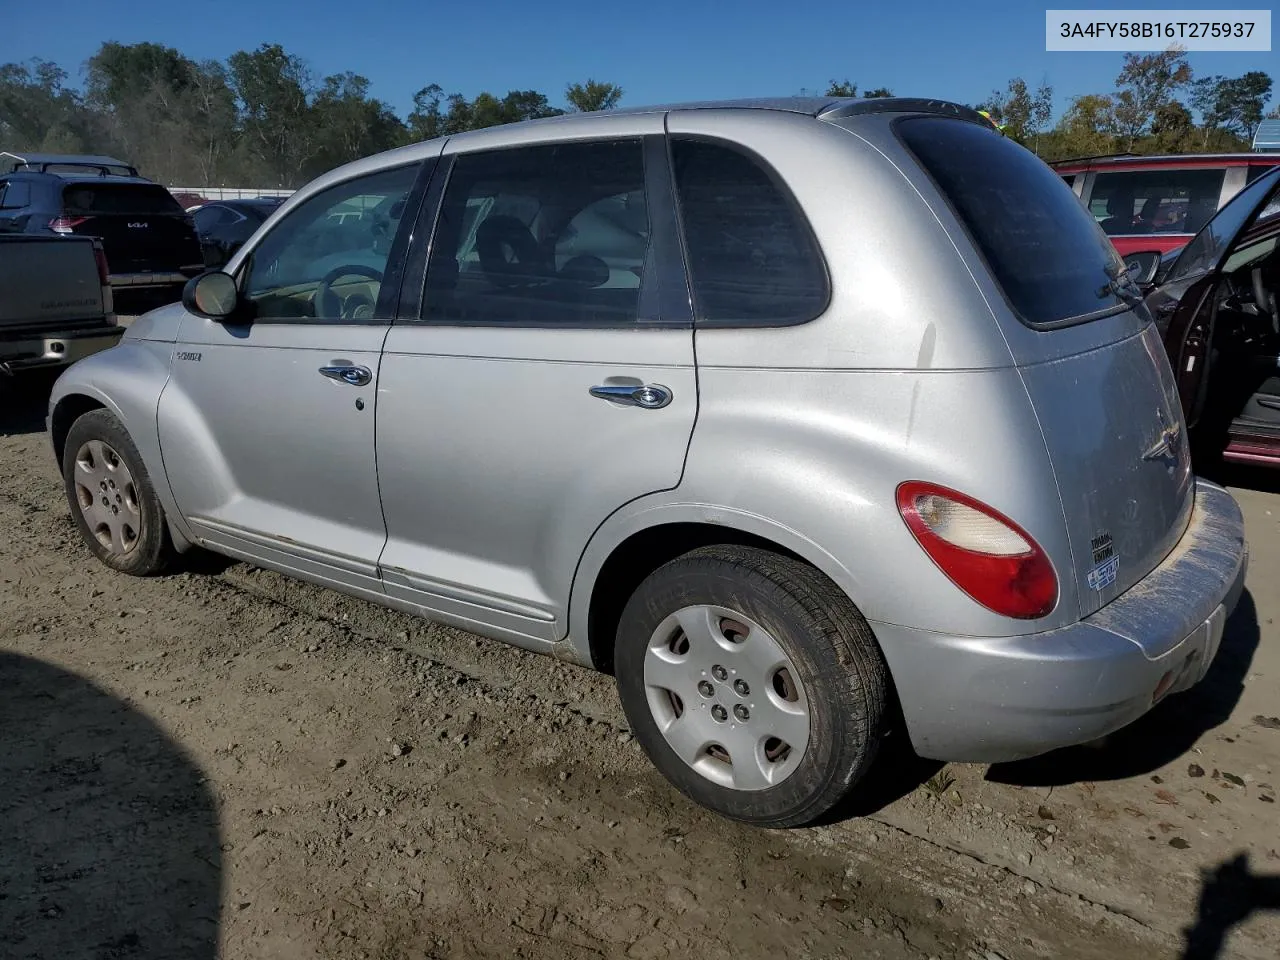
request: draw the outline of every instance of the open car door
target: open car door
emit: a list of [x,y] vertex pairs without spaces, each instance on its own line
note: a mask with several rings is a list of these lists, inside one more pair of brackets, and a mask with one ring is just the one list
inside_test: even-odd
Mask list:
[[1181,252],[1161,284],[1145,300],[1161,332],[1176,378],[1187,428],[1195,426],[1204,410],[1214,352],[1214,336],[1220,298],[1216,295],[1223,270],[1239,250],[1274,236],[1280,226],[1280,166],[1259,177],[1224,206]]

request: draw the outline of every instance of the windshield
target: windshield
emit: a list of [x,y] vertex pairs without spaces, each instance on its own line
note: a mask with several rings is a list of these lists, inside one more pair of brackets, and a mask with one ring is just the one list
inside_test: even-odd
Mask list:
[[1174,263],[1165,281],[1169,283],[1214,269],[1229,246],[1263,200],[1280,182],[1280,169],[1273,169],[1238,193],[1188,244]]
[[895,127],[899,137],[931,176],[969,232],[1015,313],[1029,326],[1044,328],[1083,322],[1131,307],[1138,296],[1113,245],[1073,192],[1053,170],[1031,152],[981,126],[949,118],[917,117],[900,120]]

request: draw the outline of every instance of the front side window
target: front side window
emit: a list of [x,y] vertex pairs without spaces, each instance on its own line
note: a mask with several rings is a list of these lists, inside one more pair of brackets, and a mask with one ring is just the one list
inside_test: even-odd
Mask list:
[[1217,213],[1225,173],[1223,169],[1157,170],[1104,172],[1097,174],[1090,199],[1090,211],[1109,237],[1158,233],[1196,233]]
[[770,173],[743,152],[719,143],[677,138],[670,144],[694,297],[700,321],[722,324],[785,324],[809,321],[825,310],[829,297],[825,265],[813,235],[798,208]]
[[304,201],[269,232],[250,255],[242,287],[245,297],[255,304],[255,318],[260,321],[285,320],[348,322],[371,319],[378,301],[383,275],[408,195],[418,174],[417,164],[359,177],[336,185]]
[[625,140],[554,144],[461,155],[454,162],[433,236],[426,280],[423,319],[444,324],[614,325],[636,322],[650,239],[641,140]]

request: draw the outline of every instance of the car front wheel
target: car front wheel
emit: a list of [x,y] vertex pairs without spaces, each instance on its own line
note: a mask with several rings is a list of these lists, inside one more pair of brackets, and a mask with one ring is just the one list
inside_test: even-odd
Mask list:
[[641,584],[625,608],[617,634],[615,664],[620,697],[633,732],[657,767],[676,787],[697,802],[730,818],[763,826],[792,828],[818,819],[845,797],[871,766],[883,733],[889,675],[869,626],[847,597],[822,573],[797,560],[752,547],[718,546],[697,549],[660,567]]
[[62,468],[65,490],[74,520],[89,549],[106,565],[129,575],[144,576],[160,573],[170,565],[175,554],[168,532],[163,510],[137,448],[118,418],[101,408],[82,415],[71,426],[64,446]]

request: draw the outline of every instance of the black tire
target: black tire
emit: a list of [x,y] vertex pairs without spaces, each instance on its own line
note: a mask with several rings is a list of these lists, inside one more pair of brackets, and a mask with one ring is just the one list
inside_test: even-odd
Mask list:
[[[64,488],[73,519],[85,543],[100,561],[115,570],[134,576],[152,576],[168,570],[177,556],[168,531],[163,509],[138,450],[124,427],[114,415],[105,409],[97,409],[84,414],[73,423],[66,438],[62,461]],[[101,441],[112,448],[127,468],[132,478],[140,522],[132,547],[125,553],[117,553],[102,544],[89,526],[79,502],[76,486],[77,455],[83,445],[94,440]]]
[[[624,609],[616,637],[615,666],[620,699],[632,730],[658,770],[690,799],[727,817],[760,826],[778,828],[802,826],[820,818],[848,795],[872,764],[885,731],[889,675],[875,639],[865,619],[832,580],[805,563],[758,548],[728,545],[699,548],[660,567],[641,584]],[[644,679],[644,659],[651,638],[667,616],[684,607],[702,604],[728,608],[764,627],[781,646],[797,671],[809,706],[809,741],[797,768],[779,783],[759,790],[740,790],[714,782],[685,762],[668,744],[649,706]]]

